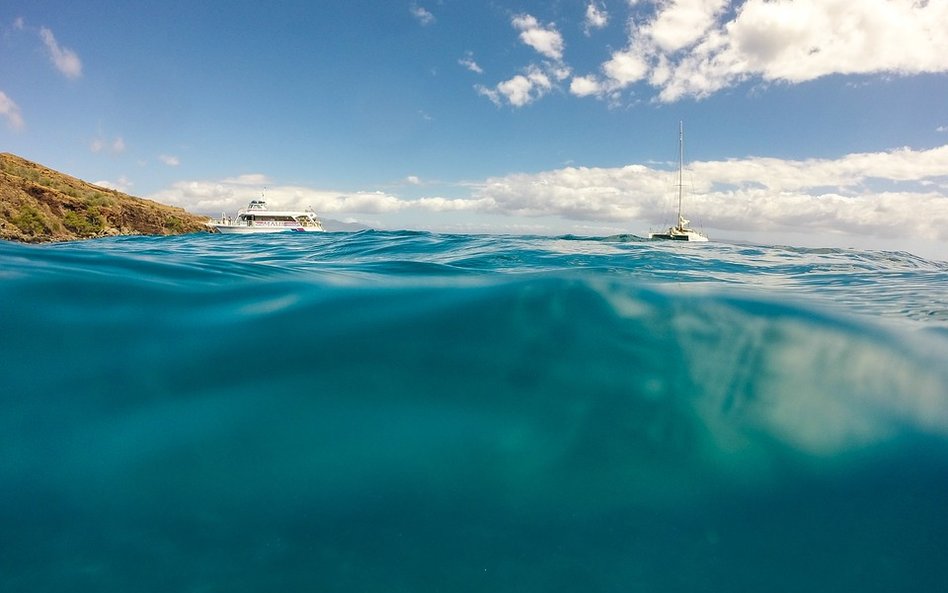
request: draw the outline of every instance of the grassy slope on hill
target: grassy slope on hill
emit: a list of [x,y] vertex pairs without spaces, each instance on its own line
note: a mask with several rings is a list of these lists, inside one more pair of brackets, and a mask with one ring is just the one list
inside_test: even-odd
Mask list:
[[139,234],[166,235],[206,231],[206,217],[191,214],[180,208],[168,206],[88,183],[8,153],[0,153],[0,239],[34,243],[82,239],[106,236]]

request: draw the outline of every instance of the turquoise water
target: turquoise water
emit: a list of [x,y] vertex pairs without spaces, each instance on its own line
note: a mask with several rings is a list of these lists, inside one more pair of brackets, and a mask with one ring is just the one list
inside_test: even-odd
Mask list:
[[133,237],[35,247],[0,243],[0,592],[507,591],[937,591],[948,583],[948,266],[903,253],[804,249],[713,243],[698,245],[651,243],[629,236],[603,238],[476,236],[399,232],[309,235]]

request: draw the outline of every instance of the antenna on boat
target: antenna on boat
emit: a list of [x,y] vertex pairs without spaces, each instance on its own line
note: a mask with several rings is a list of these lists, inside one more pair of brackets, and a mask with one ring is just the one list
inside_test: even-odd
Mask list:
[[683,229],[682,214],[682,204],[683,182],[683,121],[679,120],[679,151],[678,174],[678,228]]

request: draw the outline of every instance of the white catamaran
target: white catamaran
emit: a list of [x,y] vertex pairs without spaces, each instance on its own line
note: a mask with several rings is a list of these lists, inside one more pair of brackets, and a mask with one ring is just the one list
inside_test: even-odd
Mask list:
[[687,227],[689,221],[682,216],[683,171],[683,123],[679,121],[679,149],[678,172],[678,222],[676,226],[669,227],[667,231],[661,232],[649,232],[649,239],[701,242],[708,242],[708,237],[693,229]]
[[311,210],[269,210],[263,200],[252,200],[246,208],[239,210],[236,217],[232,219],[224,214],[217,220],[210,220],[205,224],[221,233],[240,233],[313,232],[319,232],[324,230],[315,213]]

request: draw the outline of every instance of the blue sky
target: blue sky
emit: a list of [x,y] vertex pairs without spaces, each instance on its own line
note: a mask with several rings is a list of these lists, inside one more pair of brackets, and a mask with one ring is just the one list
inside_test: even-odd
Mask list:
[[314,207],[324,217],[382,227],[464,232],[642,234],[672,222],[678,120],[686,122],[686,216],[714,238],[819,246],[880,247],[948,258],[948,0],[589,0],[481,2],[467,0],[272,2],[138,2],[7,0],[0,7],[0,148],[77,177],[206,214],[229,213],[265,192],[271,205]]

